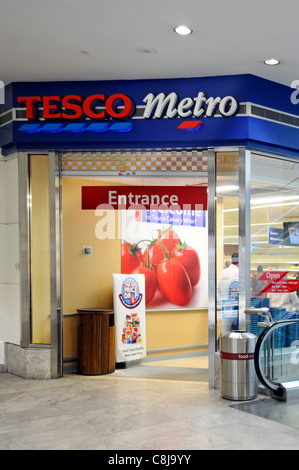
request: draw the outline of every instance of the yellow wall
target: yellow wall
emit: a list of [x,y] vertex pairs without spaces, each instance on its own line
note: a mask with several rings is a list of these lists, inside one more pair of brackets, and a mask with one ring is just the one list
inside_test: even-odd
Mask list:
[[150,350],[154,349],[191,346],[208,343],[208,313],[206,310],[194,311],[179,311],[169,312],[165,311],[159,312],[147,312],[146,319],[147,349]]
[[30,155],[31,213],[31,303],[32,325],[32,342],[42,344],[51,344],[51,297],[50,274],[50,227],[49,204],[49,159],[48,155]]
[[[81,308],[109,308],[113,307],[112,276],[113,272],[120,272],[121,266],[120,250],[121,246],[121,240],[108,239],[100,240],[95,235],[96,224],[101,219],[95,215],[95,211],[89,210],[81,210],[81,187],[90,185],[101,184],[100,181],[76,178],[63,178],[62,184],[63,249],[63,313],[72,313]],[[83,246],[92,246],[92,256],[83,255]],[[118,226],[117,219],[117,210],[114,215],[117,229]]]
[[[81,187],[89,185],[113,185],[109,180],[85,178],[62,178],[62,210],[63,232],[63,310],[64,314],[75,313],[78,308],[113,308],[113,281],[112,274],[121,271],[121,242],[120,238],[99,240],[95,233],[96,225],[100,218],[96,216],[95,211],[81,210]],[[147,339],[147,349],[156,349],[208,343],[208,318],[207,311],[176,311],[174,312],[147,312],[146,317]],[[64,316],[64,357],[75,357],[77,353],[77,329],[79,318],[72,316]],[[92,246],[92,256],[83,256],[83,246]],[[116,232],[118,235],[118,214],[115,210],[115,222]]]

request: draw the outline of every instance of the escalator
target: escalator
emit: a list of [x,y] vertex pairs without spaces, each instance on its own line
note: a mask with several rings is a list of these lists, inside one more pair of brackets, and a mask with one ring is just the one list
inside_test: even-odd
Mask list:
[[260,331],[259,332],[255,349],[254,360],[256,373],[260,382],[261,386],[270,391],[270,396],[281,401],[287,401],[295,399],[299,400],[299,321],[298,314],[289,314],[289,318],[275,321],[274,322],[269,309],[247,309],[246,313],[250,315],[258,314],[262,320],[258,323]]

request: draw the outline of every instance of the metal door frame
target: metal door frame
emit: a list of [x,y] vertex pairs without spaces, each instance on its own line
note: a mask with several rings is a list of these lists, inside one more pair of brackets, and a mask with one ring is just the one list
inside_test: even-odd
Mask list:
[[[31,152],[19,152],[20,216],[20,241],[22,301],[21,317],[22,347],[41,347],[30,343],[29,293],[30,289],[30,265],[28,256],[30,239],[27,201],[29,196],[28,156],[34,154],[49,154],[50,212],[51,287],[51,337],[52,361],[51,366],[52,378],[57,378],[63,376],[63,349],[62,340],[63,336],[62,289],[62,223],[61,184],[63,175],[61,171],[60,156],[58,152],[31,151]],[[240,280],[240,324],[244,326],[245,318],[244,309],[249,306],[247,294],[251,291],[245,286],[250,286],[250,243],[250,206],[250,151],[244,148],[208,148],[208,250],[209,254],[208,301],[208,345],[209,367],[209,387],[216,388],[218,368],[217,363],[217,348],[216,327],[217,323],[216,280],[216,152],[239,151],[239,182],[240,186],[239,199],[239,250]],[[149,176],[154,176],[154,172],[150,172]],[[105,175],[93,175],[98,178]],[[184,176],[191,176],[188,172]],[[178,174],[177,178],[183,176]]]
[[217,268],[217,261],[216,238],[217,231],[216,220],[216,154],[219,152],[225,152],[234,151],[239,153],[239,169],[238,173],[239,181],[239,234],[238,238],[239,246],[239,327],[246,330],[246,316],[244,312],[246,308],[250,306],[250,182],[251,152],[245,148],[224,148],[211,148],[208,152],[208,240],[209,266],[209,291],[208,322],[209,366],[209,386],[212,388],[218,388],[219,376],[219,351],[217,351],[217,280],[216,276]]

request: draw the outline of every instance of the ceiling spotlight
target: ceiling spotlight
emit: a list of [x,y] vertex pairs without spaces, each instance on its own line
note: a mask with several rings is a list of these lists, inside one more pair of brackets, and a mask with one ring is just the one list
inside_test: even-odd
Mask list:
[[141,47],[137,48],[137,51],[142,54],[153,54],[157,53],[157,50],[154,48]]
[[271,66],[277,65],[281,62],[277,59],[273,58],[269,59],[264,60],[264,64]]
[[190,35],[192,32],[192,30],[188,27],[184,25],[179,25],[181,26],[177,26],[174,30],[177,34],[187,36],[185,35]]

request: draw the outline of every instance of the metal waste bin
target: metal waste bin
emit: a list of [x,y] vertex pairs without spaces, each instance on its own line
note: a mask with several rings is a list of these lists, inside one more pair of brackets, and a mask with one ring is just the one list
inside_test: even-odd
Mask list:
[[236,330],[225,334],[220,337],[220,391],[223,398],[240,401],[254,399],[257,395],[257,381],[254,363],[254,354],[257,337],[251,333],[244,330]]

